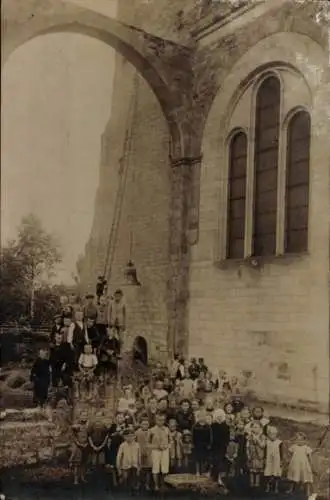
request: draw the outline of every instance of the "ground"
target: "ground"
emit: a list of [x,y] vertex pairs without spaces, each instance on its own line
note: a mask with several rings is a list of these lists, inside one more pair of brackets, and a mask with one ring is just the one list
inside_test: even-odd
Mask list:
[[[22,468],[7,470],[4,475],[4,481],[12,495],[13,499],[45,498],[45,491],[47,491],[47,499],[51,500],[60,497],[64,499],[90,499],[91,491],[95,492],[95,487],[99,483],[98,499],[106,498],[104,482],[101,477],[90,476],[90,483],[84,490],[83,494],[72,486],[72,479],[65,460],[60,464],[52,464],[38,465],[23,469]],[[330,443],[330,431],[325,432],[324,418],[319,415],[307,415],[302,413],[289,411],[277,407],[275,408],[267,408],[268,414],[272,416],[272,423],[278,427],[279,433],[287,447],[295,432],[302,431],[307,435],[308,441],[314,450],[313,465],[316,489],[325,499],[329,499]],[[32,405],[32,389],[29,379],[29,367],[12,367],[0,374],[0,409],[7,408],[26,408]]]

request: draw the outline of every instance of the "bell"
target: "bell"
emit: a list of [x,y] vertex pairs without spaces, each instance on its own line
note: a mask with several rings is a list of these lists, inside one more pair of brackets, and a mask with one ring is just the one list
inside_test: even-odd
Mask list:
[[141,284],[138,279],[137,276],[137,272],[135,266],[131,260],[129,260],[126,267],[125,273],[125,277],[129,284],[135,286],[141,286]]

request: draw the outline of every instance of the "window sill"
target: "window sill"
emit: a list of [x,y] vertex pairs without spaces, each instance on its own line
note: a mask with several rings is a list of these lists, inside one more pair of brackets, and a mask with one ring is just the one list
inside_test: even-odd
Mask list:
[[252,256],[241,259],[226,259],[218,260],[214,262],[214,266],[222,270],[229,269],[237,268],[243,266],[258,270],[268,264],[283,265],[290,265],[290,264],[305,260],[310,256],[309,252],[303,252],[301,253],[290,253],[268,256],[263,256],[257,257]]

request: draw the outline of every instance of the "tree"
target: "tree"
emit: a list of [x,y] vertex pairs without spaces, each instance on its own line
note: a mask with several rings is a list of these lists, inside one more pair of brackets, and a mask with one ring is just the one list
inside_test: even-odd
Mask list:
[[13,307],[17,307],[20,303],[20,309],[25,309],[29,314],[32,319],[34,315],[35,303],[35,291],[47,287],[47,283],[54,274],[54,268],[61,260],[61,256],[58,243],[52,234],[46,232],[43,228],[40,220],[34,215],[30,214],[22,219],[21,223],[18,229],[18,236],[16,241],[10,243],[8,247],[2,251],[1,264],[5,267],[1,269],[1,273],[5,272],[5,282],[2,281],[0,296],[2,301],[6,302],[5,296],[15,298],[13,302]]
[[26,316],[28,312],[29,297],[28,292],[25,286],[25,279],[24,270],[15,255],[16,251],[13,243],[10,243],[9,246],[2,251],[0,259],[1,272],[0,289],[0,321],[5,322],[22,317]]

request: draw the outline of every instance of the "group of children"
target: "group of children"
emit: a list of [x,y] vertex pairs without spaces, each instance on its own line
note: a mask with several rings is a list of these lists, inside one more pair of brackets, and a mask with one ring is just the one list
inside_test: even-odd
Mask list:
[[134,492],[140,487],[157,491],[163,486],[164,478],[170,473],[193,473],[198,476],[207,475],[224,488],[234,484],[249,484],[251,488],[264,488],[268,492],[278,493],[282,476],[287,478],[292,492],[299,484],[310,494],[313,481],[311,461],[312,450],[308,445],[304,434],[298,432],[288,447],[281,440],[277,429],[265,415],[261,407],[248,408],[244,403],[238,378],[230,378],[224,373],[214,379],[202,359],[187,361],[177,356],[166,370],[158,363],[149,379],[141,381],[136,387],[126,386],[117,402],[116,411],[111,423],[103,426],[103,440],[95,446],[89,435],[88,415],[82,414],[80,422],[74,426],[74,443],[71,460],[75,474],[75,482],[84,481],[86,468],[92,455],[99,460],[102,453],[104,462],[110,472],[113,487],[123,486]]
[[111,301],[104,295],[99,296],[96,303],[93,295],[87,294],[84,304],[73,295],[69,298],[65,296],[61,297],[61,303],[59,312],[54,319],[54,324],[51,331],[48,346],[39,350],[39,355],[32,367],[31,374],[31,381],[34,387],[34,401],[43,408],[48,399],[48,392],[51,385],[55,389],[62,386],[68,389],[68,393],[72,392],[74,376],[79,379],[79,386],[88,397],[92,397],[96,378],[116,375],[117,363],[120,354],[122,335],[125,329],[125,322],[126,314],[122,291],[117,289]]

